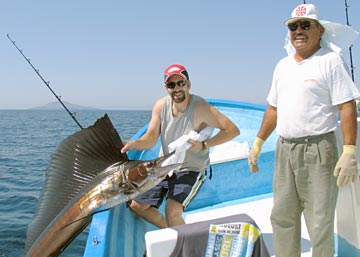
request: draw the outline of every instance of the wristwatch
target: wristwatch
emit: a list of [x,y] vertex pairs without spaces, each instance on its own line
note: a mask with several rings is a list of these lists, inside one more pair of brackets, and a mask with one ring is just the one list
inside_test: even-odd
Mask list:
[[202,144],[202,150],[204,150],[208,149],[208,145],[206,141],[203,141]]

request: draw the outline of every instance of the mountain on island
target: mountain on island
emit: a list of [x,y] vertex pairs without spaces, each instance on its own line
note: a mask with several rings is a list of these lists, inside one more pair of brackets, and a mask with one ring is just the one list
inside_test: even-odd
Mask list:
[[[31,110],[63,110],[64,108],[61,104],[60,102],[56,101],[52,102],[51,102],[42,106],[31,108]],[[100,110],[96,108],[83,106],[74,104],[64,101],[62,101],[67,108],[71,111],[78,110]]]

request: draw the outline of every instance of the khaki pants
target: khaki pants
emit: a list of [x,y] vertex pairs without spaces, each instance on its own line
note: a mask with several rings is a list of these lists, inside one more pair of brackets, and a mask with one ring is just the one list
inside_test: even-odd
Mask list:
[[336,178],[333,173],[338,157],[337,145],[335,136],[333,132],[322,135],[295,139],[285,139],[280,137],[277,143],[273,184],[274,198],[274,204],[271,216],[271,221],[273,229],[274,243],[274,248],[276,257],[301,257],[301,214],[303,213],[311,241],[313,257],[327,257],[334,256],[334,217],[338,190],[336,184]]

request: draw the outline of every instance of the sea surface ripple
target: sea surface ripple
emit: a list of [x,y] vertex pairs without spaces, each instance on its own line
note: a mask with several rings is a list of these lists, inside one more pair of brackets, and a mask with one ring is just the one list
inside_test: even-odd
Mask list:
[[[68,136],[76,132],[80,129],[67,113],[61,110],[0,110],[0,257],[17,257],[24,256],[24,244],[28,225],[31,221],[37,206],[37,201],[44,184],[45,175],[52,153],[60,142]],[[83,127],[89,126],[106,113],[108,114],[123,141],[127,141],[150,120],[151,111],[124,111],[93,111],[77,111],[75,117]],[[79,257],[83,255],[88,233],[87,227],[60,256],[64,257]]]

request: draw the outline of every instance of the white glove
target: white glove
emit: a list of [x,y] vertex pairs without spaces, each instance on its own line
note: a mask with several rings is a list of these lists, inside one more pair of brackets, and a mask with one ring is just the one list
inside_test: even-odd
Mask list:
[[257,164],[257,160],[260,154],[263,143],[264,145],[264,140],[258,137],[256,137],[254,141],[253,145],[249,153],[248,158],[248,164],[251,172],[254,173],[258,172],[259,169]]
[[335,167],[334,174],[334,176],[338,177],[337,180],[337,186],[342,186],[347,184],[351,182],[355,182],[357,178],[358,174],[356,155],[356,146],[352,145],[344,145],[343,148],[343,152],[338,161]]

